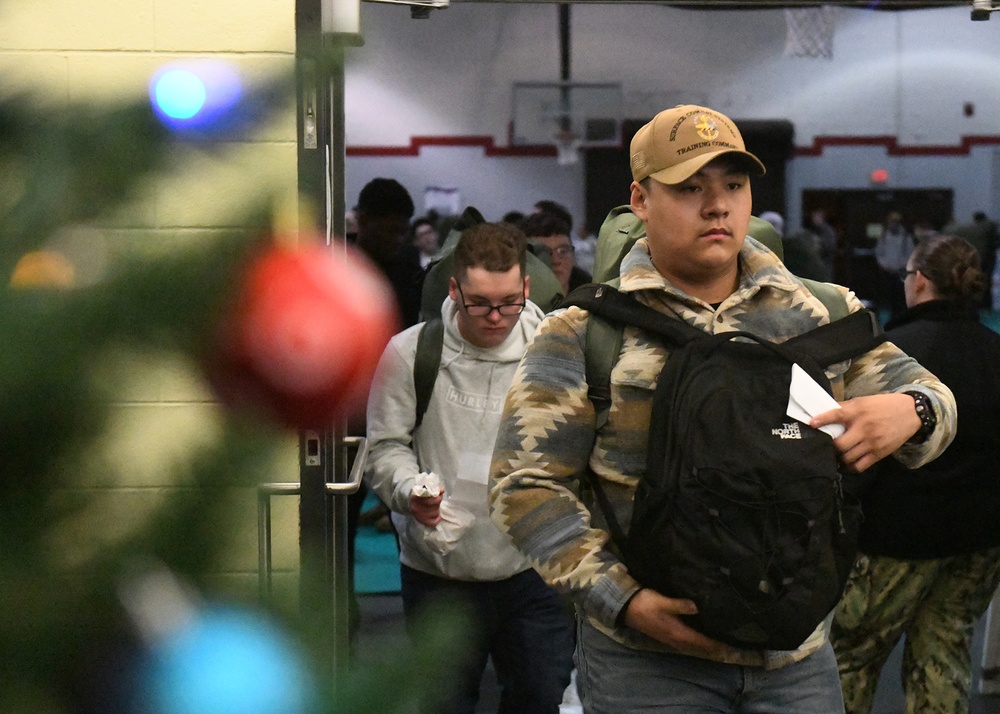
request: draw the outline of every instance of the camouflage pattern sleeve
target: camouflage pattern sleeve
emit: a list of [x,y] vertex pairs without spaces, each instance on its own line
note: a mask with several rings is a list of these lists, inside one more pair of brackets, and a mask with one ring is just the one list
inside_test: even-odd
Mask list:
[[491,465],[490,496],[492,519],[531,560],[535,568],[553,588],[570,596],[583,613],[612,629],[620,612],[639,587],[616,556],[607,549],[608,532],[592,527],[590,512],[578,496],[580,479],[588,466],[595,439],[595,414],[587,393],[583,348],[587,313],[575,307],[552,314],[544,320],[521,361],[507,397]]

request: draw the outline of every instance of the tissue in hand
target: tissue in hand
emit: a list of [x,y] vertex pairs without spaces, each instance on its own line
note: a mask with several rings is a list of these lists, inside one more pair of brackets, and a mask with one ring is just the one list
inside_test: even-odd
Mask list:
[[434,473],[421,472],[417,476],[411,492],[413,496],[422,497],[434,497],[440,494],[442,487],[440,477]]
[[[434,528],[418,525],[423,529],[425,540],[429,546],[442,555],[446,555],[454,549],[463,533],[467,530],[474,520],[473,514],[460,506],[446,499],[442,501],[440,509],[441,520]],[[411,491],[413,495],[420,497],[432,497],[441,494],[441,482],[440,477],[433,473],[419,473]]]

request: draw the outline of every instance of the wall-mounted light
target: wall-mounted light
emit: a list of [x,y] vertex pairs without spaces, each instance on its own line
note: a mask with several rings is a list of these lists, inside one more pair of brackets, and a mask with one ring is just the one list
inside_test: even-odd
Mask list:
[[360,35],[360,0],[323,0],[321,8],[321,27],[324,34],[341,34]]
[[416,19],[425,19],[430,17],[430,11],[433,9],[443,9],[449,7],[451,0],[366,0],[372,2],[406,5],[410,6],[411,18]]
[[992,0],[973,0],[972,2],[971,21],[986,21],[990,19],[990,14],[1000,8],[994,7]]

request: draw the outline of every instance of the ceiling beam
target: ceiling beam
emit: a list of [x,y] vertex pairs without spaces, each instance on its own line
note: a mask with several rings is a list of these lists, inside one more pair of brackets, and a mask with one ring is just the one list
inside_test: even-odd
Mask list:
[[[652,4],[696,10],[755,10],[812,7],[827,5],[873,10],[911,10],[958,6],[972,6],[971,0],[786,0],[782,3],[771,0],[570,0],[571,4],[605,4],[610,5],[633,4]],[[492,2],[497,3],[525,3],[564,2],[568,0],[450,0],[451,4]]]

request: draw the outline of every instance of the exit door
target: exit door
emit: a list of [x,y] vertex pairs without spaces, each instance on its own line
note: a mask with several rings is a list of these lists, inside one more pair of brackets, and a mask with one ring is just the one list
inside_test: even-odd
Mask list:
[[875,242],[871,237],[874,228],[884,223],[886,215],[892,211],[898,211],[903,217],[903,223],[912,234],[915,226],[923,223],[938,231],[952,218],[953,204],[953,190],[940,188],[923,189],[859,190],[852,189],[806,190],[802,192],[802,214],[805,223],[814,210],[821,209],[838,236],[838,249],[834,263],[833,282],[849,287],[862,299],[872,300],[876,297],[878,270],[874,255]]

